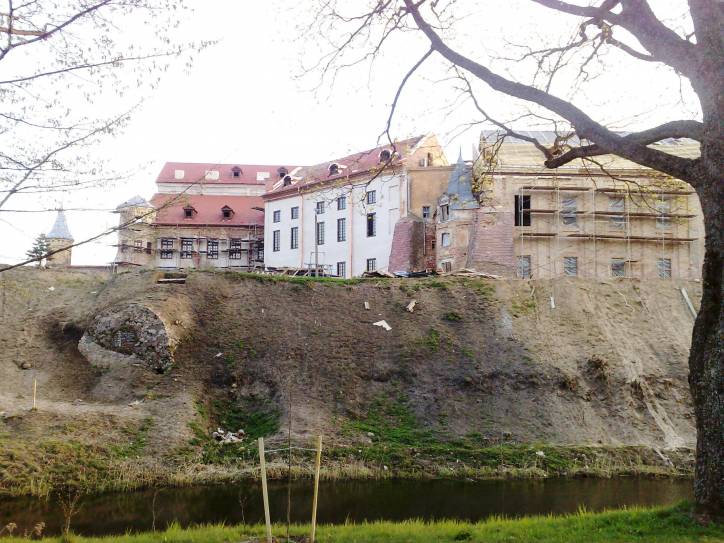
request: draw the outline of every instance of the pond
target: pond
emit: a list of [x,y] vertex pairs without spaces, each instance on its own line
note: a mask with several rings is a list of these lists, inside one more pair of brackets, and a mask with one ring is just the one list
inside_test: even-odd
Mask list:
[[[435,480],[323,481],[320,486],[318,519],[320,523],[342,523],[346,521],[422,519],[455,519],[476,521],[494,515],[513,517],[539,514],[576,512],[581,506],[593,511],[635,505],[665,505],[692,498],[691,481],[682,479],[650,479],[620,478],[616,479],[573,479],[474,481]],[[259,482],[249,481],[233,485],[176,488],[87,496],[80,499],[80,509],[72,519],[71,526],[74,532],[85,535],[100,535],[149,530],[154,525],[158,530],[175,521],[184,526],[205,523],[263,523],[263,507]],[[46,522],[45,534],[58,534],[63,524],[62,509],[58,501],[24,497],[0,500],[0,527],[11,521],[18,525],[20,532],[31,529],[37,522]],[[291,516],[294,522],[309,522],[312,498],[312,481],[302,480],[293,482]],[[286,519],[287,487],[284,482],[269,482],[272,521],[281,522]]]

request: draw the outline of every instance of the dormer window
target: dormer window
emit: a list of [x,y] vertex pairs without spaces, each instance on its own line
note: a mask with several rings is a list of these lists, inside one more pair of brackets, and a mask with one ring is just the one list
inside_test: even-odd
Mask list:
[[333,164],[330,164],[328,169],[329,171],[329,176],[338,175],[339,173],[339,165],[335,163],[331,163]]
[[288,173],[288,169],[284,167],[281,167],[277,169],[278,177],[283,180]]
[[233,209],[228,206],[224,206],[221,210],[222,211],[222,215],[224,219],[230,219],[233,217],[234,213]]
[[379,158],[379,162],[381,163],[385,163],[389,161],[390,161],[392,154],[390,150],[386,149],[385,149],[381,151]]
[[292,180],[291,176],[287,175],[283,177],[283,186],[287,186],[291,185]]
[[188,205],[183,208],[184,216],[184,218],[193,218],[193,217],[196,212],[195,208],[190,205]]
[[240,178],[241,176],[242,171],[240,167],[236,166],[232,168],[232,177],[235,178]]

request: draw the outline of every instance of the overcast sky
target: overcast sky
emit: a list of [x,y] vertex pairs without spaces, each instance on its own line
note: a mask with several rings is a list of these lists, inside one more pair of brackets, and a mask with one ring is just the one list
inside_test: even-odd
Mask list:
[[[146,94],[144,105],[136,112],[123,135],[104,141],[93,154],[110,170],[117,168],[135,171],[130,179],[108,187],[58,195],[16,197],[7,204],[8,209],[82,208],[109,209],[137,194],[149,199],[155,191],[154,179],[165,161],[254,164],[312,164],[375,146],[389,112],[389,106],[402,76],[425,50],[425,42],[420,36],[400,36],[370,70],[368,64],[341,74],[333,87],[326,85],[316,92],[310,90],[319,81],[316,75],[299,78],[302,64],[311,62],[316,54],[313,47],[303,47],[298,27],[308,9],[305,3],[280,0],[188,0],[194,11],[184,17],[179,36],[220,40],[197,56],[190,71],[180,66],[171,67],[158,88]],[[613,53],[598,70],[599,78],[586,93],[578,93],[575,100],[600,118],[621,128],[645,127],[668,120],[697,115],[688,89],[684,88],[686,104],[679,103],[679,80],[666,70]],[[496,43],[496,50],[486,49],[481,55],[505,55],[513,50],[505,41],[520,43],[561,33],[569,34],[575,28],[575,18],[549,13],[525,0],[460,1],[460,13],[468,16],[451,38],[460,49],[476,55],[482,44]],[[395,119],[393,134],[399,138],[433,131],[441,137],[451,160],[461,147],[464,157],[470,158],[480,126],[459,134],[460,124],[476,120],[471,105],[458,102],[450,84],[438,82],[448,76],[441,62],[433,60],[416,75],[404,91],[402,105]],[[49,231],[55,213],[4,213],[0,213],[0,262],[19,262],[38,234]],[[92,236],[117,223],[117,215],[104,211],[67,211],[69,224],[76,241]],[[115,256],[113,235],[74,250],[73,264],[105,264]],[[480,87],[480,98],[488,109],[504,119],[518,111],[513,101]],[[665,16],[675,19],[685,5],[678,0],[655,0],[651,3]],[[565,82],[558,93],[566,94]],[[80,102],[69,106],[84,107]]]

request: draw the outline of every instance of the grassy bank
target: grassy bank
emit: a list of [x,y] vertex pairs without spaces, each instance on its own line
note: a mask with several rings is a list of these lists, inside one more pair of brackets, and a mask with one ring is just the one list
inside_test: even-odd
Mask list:
[[[531,517],[520,519],[492,519],[477,523],[467,523],[448,521],[435,522],[411,521],[397,523],[383,522],[329,526],[320,526],[317,533],[319,542],[358,543],[384,541],[390,543],[415,543],[467,541],[492,543],[514,541],[604,543],[640,541],[652,541],[672,543],[724,541],[724,526],[712,524],[703,527],[692,519],[687,505],[683,504],[676,507],[616,510],[599,513],[581,512],[571,515],[552,517]],[[118,543],[133,543],[162,542],[175,543],[255,541],[264,534],[263,526],[233,526],[213,525],[185,529],[175,525],[164,531],[100,538],[88,538],[71,535],[67,538],[45,538],[47,542],[58,541]],[[309,533],[309,526],[294,525],[290,531],[291,541],[302,541]],[[276,525],[273,531],[278,541],[285,541],[286,527]],[[26,540],[10,538],[8,542]]]

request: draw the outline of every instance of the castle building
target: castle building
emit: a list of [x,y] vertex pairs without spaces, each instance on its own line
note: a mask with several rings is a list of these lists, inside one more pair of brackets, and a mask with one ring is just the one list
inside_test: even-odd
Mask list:
[[[377,271],[406,272],[424,267],[422,260],[424,225],[422,218],[411,215],[410,200],[420,196],[414,194],[416,185],[410,183],[409,167],[426,168],[448,165],[444,153],[433,134],[411,138],[312,166],[297,168],[269,183],[264,198],[265,267],[274,269],[316,271],[321,274],[347,278]],[[432,195],[422,204],[430,210],[436,199]]]
[[47,257],[46,262],[46,267],[69,267],[71,264],[73,238],[68,227],[66,217],[64,212],[61,208],[57,213],[55,221],[51,230],[46,236],[49,252],[60,251]]

